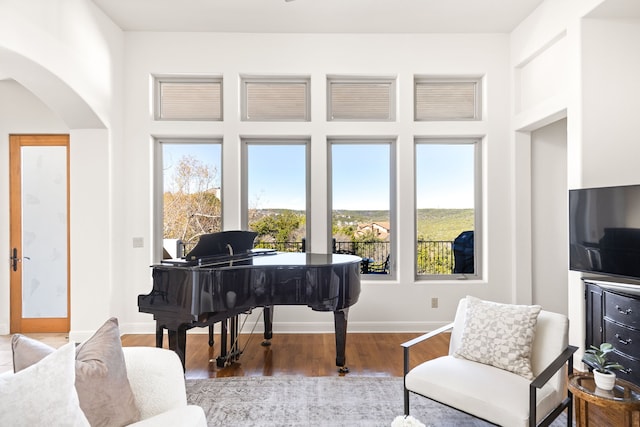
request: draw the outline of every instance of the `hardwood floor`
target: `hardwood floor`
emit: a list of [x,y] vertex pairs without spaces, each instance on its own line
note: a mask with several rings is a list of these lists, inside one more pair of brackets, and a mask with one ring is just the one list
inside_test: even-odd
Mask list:
[[[281,376],[286,375],[309,376],[340,376],[335,365],[335,341],[334,334],[326,334],[275,334],[271,346],[262,347],[260,335],[240,335],[239,345],[243,353],[238,361],[222,368],[217,367],[215,359],[220,353],[218,334],[213,347],[208,346],[206,334],[190,334],[187,339],[186,379],[238,376]],[[346,358],[350,376],[403,376],[403,352],[400,344],[419,335],[418,333],[350,333],[347,339]],[[428,340],[412,349],[410,362],[414,365],[422,361],[444,354],[448,351],[448,335]],[[155,346],[155,337],[151,335],[123,335],[122,340],[124,346]]]
[[[215,360],[220,353],[219,335],[215,336],[215,345],[209,348],[207,334],[189,334],[187,340],[187,356],[185,378],[190,379],[236,376],[281,376],[285,375],[308,376],[340,376],[335,365],[335,348],[334,333],[326,334],[275,334],[270,347],[261,347],[261,336],[241,334],[239,344],[243,352],[238,362],[222,368],[217,367]],[[403,376],[403,352],[400,344],[419,335],[418,333],[348,333],[346,350],[347,364],[350,370],[348,376]],[[410,362],[413,367],[422,361],[445,354],[448,349],[448,334],[440,337],[433,338],[412,348]],[[12,369],[10,342],[10,336],[0,336],[0,373]],[[123,346],[155,346],[155,335],[122,335]],[[43,341],[52,346],[58,347],[68,342],[65,334],[36,334],[30,336]]]

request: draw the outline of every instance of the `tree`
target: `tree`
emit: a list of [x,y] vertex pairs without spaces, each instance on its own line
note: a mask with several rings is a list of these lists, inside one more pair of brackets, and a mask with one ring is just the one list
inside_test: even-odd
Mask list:
[[283,242],[294,241],[301,236],[300,231],[304,232],[305,221],[304,216],[291,210],[282,210],[281,212],[265,215],[249,224],[250,229],[258,233],[258,238],[261,242],[270,240],[278,242]]
[[217,172],[216,168],[205,164],[193,156],[183,156],[179,160],[174,173],[171,177],[163,195],[164,209],[163,234],[164,238],[179,239],[185,242],[195,241],[199,235],[216,232],[221,230],[221,205],[219,197],[219,188],[215,187]]

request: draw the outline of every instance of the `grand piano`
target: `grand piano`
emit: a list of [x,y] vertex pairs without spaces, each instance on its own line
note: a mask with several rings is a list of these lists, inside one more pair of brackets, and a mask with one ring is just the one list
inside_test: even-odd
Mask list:
[[273,307],[277,305],[305,305],[316,311],[332,311],[334,316],[336,351],[336,365],[340,372],[348,372],[345,357],[348,312],[350,307],[358,301],[360,290],[360,258],[354,255],[298,253],[277,253],[273,251],[252,249],[256,233],[245,231],[225,231],[201,236],[197,246],[183,258],[175,260],[167,260],[152,266],[153,288],[150,293],[138,296],[138,311],[153,314],[156,324],[156,345],[162,347],[163,329],[168,330],[169,348],[178,353],[184,367],[187,330],[196,327],[209,327],[209,345],[213,344],[213,324],[221,322],[222,339],[221,346],[223,355],[217,361],[239,356],[237,345],[226,355],[226,337],[228,320],[232,345],[236,343],[238,315],[259,307],[264,307],[264,344],[268,345],[272,337]]

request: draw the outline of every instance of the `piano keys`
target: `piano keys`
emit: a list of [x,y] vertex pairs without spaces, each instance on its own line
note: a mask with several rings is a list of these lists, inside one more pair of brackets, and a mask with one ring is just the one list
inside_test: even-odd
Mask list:
[[[137,296],[139,311],[153,314],[158,330],[168,329],[169,347],[179,355],[184,367],[186,343],[186,331],[191,328],[209,326],[217,322],[236,317],[257,307],[265,307],[265,340],[271,339],[273,307],[279,305],[305,305],[316,311],[333,312],[336,348],[336,364],[340,372],[348,372],[345,354],[348,314],[349,308],[358,301],[360,290],[360,258],[352,255],[332,254],[287,253],[232,251],[226,260],[218,256],[202,261],[187,260],[183,263],[166,263],[152,266],[153,288],[149,294]],[[163,345],[161,339],[157,345]]]

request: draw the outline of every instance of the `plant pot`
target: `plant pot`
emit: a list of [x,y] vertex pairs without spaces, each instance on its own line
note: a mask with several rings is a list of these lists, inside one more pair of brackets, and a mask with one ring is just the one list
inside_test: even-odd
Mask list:
[[594,380],[597,387],[603,390],[612,390],[615,384],[616,377],[616,373],[604,373],[593,370]]

